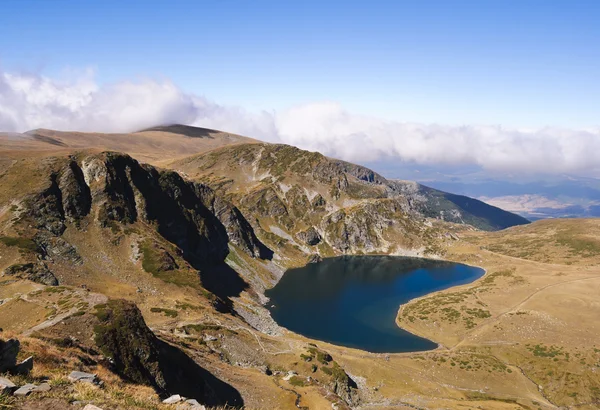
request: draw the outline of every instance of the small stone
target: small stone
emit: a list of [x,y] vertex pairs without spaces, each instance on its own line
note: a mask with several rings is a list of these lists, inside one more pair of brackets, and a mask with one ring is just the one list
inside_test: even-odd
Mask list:
[[33,368],[34,363],[33,362],[33,357],[28,357],[16,366],[12,372],[12,373],[16,374],[25,375],[29,374]]
[[92,404],[88,404],[82,409],[85,410],[104,410]]
[[33,392],[47,392],[51,390],[51,388],[50,384],[46,383],[42,383],[33,390]]
[[175,394],[164,400],[163,401],[164,404],[173,404],[178,403],[182,401],[182,397],[178,394]]
[[205,342],[216,341],[217,339],[217,338],[211,335],[205,335],[203,339]]
[[8,379],[3,377],[0,377],[0,394],[9,393],[13,391],[16,387],[17,386]]
[[18,389],[12,394],[15,396],[26,396],[33,392],[37,386],[33,384],[25,384]]
[[69,374],[68,379],[72,382],[84,382],[88,383],[97,384],[98,380],[97,375],[78,371],[74,371]]

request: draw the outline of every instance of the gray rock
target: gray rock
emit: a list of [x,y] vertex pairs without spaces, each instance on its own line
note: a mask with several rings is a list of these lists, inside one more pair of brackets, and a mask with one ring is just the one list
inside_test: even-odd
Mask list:
[[163,401],[164,404],[175,404],[180,402],[184,399],[178,394],[175,394],[164,400]]
[[72,382],[83,382],[95,384],[98,384],[99,382],[97,375],[78,371],[74,371],[69,374],[68,379]]
[[12,373],[16,374],[25,375],[30,373],[33,368],[33,357],[28,357],[23,361],[16,366],[12,371]]
[[54,286],[58,285],[58,281],[54,275],[43,262],[39,262],[34,264],[34,263],[17,264],[7,267],[3,274],[17,277],[23,279],[29,280],[49,286]]
[[36,386],[33,392],[47,392],[51,390],[51,387],[49,383],[41,383],[40,385]]
[[317,194],[313,199],[311,203],[312,206],[315,210],[320,208],[321,209],[325,209],[326,201],[320,194]]
[[11,393],[15,388],[16,390],[16,385],[6,378],[0,377],[0,394]]
[[310,256],[307,262],[308,263],[318,263],[322,262],[322,258],[321,256],[317,254],[314,254]]
[[25,384],[18,389],[12,394],[15,396],[26,396],[28,395],[35,390],[37,386],[33,384]]

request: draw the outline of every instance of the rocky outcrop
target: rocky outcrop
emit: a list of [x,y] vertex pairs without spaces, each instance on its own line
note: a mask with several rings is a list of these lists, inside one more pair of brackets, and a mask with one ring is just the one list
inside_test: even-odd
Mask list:
[[289,210],[294,218],[303,218],[306,214],[307,209],[310,209],[311,205],[309,201],[303,188],[297,185],[295,185],[286,192],[285,197],[286,202]]
[[4,373],[7,372],[13,374],[19,374],[24,375],[29,373],[33,367],[33,358],[29,357],[20,363],[17,363],[17,359],[20,349],[20,342],[16,339],[10,339],[6,341],[0,339],[0,373]]
[[11,339],[4,341],[0,339],[0,373],[6,372],[16,367],[17,363],[17,358],[20,348],[20,342],[16,339]]
[[197,399],[204,403],[215,406],[227,404],[236,407],[243,405],[243,400],[237,391],[230,386],[219,380],[202,368],[182,351],[158,339],[145,323],[140,311],[132,302],[123,300],[111,300],[107,304],[95,306],[98,323],[94,328],[96,345],[109,360],[109,365],[113,371],[126,380],[136,383],[149,385],[155,388],[164,398],[176,394]]
[[163,392],[167,387],[164,375],[161,369],[158,341],[152,331],[147,327],[139,310],[133,303],[123,300],[114,300],[103,306],[98,306],[96,315],[100,322],[95,328],[95,342],[104,354],[111,359],[112,369],[126,380],[137,383],[150,385]]
[[[77,264],[83,263],[75,247],[61,237],[69,222],[78,227],[93,212],[101,226],[115,228],[119,224],[128,224],[141,220],[154,225],[163,237],[180,248],[186,258],[195,266],[223,262],[228,253],[228,243],[233,243],[253,257],[263,257],[268,254],[267,249],[257,238],[251,226],[238,209],[217,195],[206,185],[186,181],[177,173],[170,171],[160,171],[150,166],[142,165],[127,155],[112,153],[105,153],[84,158],[80,163],[71,157],[59,170],[51,173],[49,186],[29,200],[31,224],[37,228],[34,240],[40,247],[43,258],[60,259]],[[92,212],[93,206],[98,211]]]
[[261,189],[251,193],[240,200],[243,206],[253,214],[268,217],[288,217],[288,211],[286,206],[281,198],[277,194],[273,188],[270,187]]
[[316,211],[320,211],[324,210],[326,205],[326,201],[321,194],[318,194],[312,199],[311,204],[312,208]]
[[54,173],[50,175],[50,186],[30,200],[30,209],[31,215],[38,229],[48,232],[53,235],[58,236],[62,234],[66,228],[65,222],[65,216],[62,201],[62,193],[58,184],[58,175]]
[[68,165],[65,167],[59,180],[59,187],[62,193],[62,205],[65,217],[70,221],[78,221],[90,213],[92,200],[89,186],[86,184],[83,172],[75,160],[71,160]]
[[347,162],[339,160],[331,160],[334,165],[342,172],[346,174],[351,175],[359,180],[366,182],[378,184],[384,184],[388,181],[382,176],[367,168]]
[[48,268],[46,264],[42,262],[36,263],[15,264],[9,267],[4,271],[5,275],[13,276],[49,286],[58,286],[58,280]]
[[205,185],[198,185],[199,191],[202,198],[209,208],[223,225],[227,233],[229,241],[237,246],[251,256],[255,257],[266,258],[267,249],[256,236],[252,227],[241,212],[229,202],[216,195],[212,189]]
[[299,239],[298,240],[307,245],[312,246],[316,245],[321,242],[321,237],[317,230],[313,227],[311,227],[306,230],[300,232],[295,236]]

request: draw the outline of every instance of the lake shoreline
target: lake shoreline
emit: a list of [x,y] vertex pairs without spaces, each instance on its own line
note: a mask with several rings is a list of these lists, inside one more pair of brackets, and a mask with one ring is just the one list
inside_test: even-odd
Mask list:
[[[344,255],[301,267],[287,270],[278,284],[265,292],[270,301],[263,306],[270,317],[278,326],[300,336],[345,348],[355,349],[374,354],[407,354],[438,350],[445,346],[410,330],[410,326],[401,326],[398,320],[404,307],[416,301],[444,291],[470,285],[484,277],[488,272],[483,268],[449,260],[391,255]],[[390,299],[403,297],[415,293],[425,292],[393,306],[393,323],[388,323],[386,318],[391,316],[389,309]],[[285,288],[291,284],[290,294],[279,300],[280,293],[287,291],[278,287],[282,282]],[[323,312],[329,312],[332,307],[337,310],[337,315],[322,319]],[[364,315],[368,309],[375,309],[375,316]],[[298,275],[312,275],[305,279],[289,278]],[[343,298],[331,302],[327,300],[330,296]],[[419,348],[419,344],[429,344],[436,346]],[[362,286],[367,286],[369,294],[365,296]],[[326,294],[328,287],[332,287],[333,295]],[[338,311],[341,304],[349,312]],[[382,294],[377,293],[377,286],[381,286]],[[345,266],[340,277],[339,266]],[[355,292],[349,296],[343,294],[348,291]],[[400,286],[399,290],[393,290],[394,286]],[[301,294],[308,298],[303,302]],[[368,336],[356,336],[361,332]],[[399,332],[391,331],[390,325]],[[451,284],[458,281],[463,283]],[[312,318],[307,322],[306,317]]]

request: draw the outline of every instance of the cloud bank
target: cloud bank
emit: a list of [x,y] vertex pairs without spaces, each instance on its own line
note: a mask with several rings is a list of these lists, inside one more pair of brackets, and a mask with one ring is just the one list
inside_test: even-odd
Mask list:
[[240,107],[220,105],[204,97],[185,92],[170,82],[150,80],[99,85],[90,71],[67,82],[39,75],[2,72],[0,76],[0,131],[20,132],[37,128],[108,132],[121,132],[132,131],[160,124],[181,123],[220,129],[272,142],[282,142],[350,161],[361,162],[384,160],[396,160],[431,165],[475,165],[487,170],[554,174],[565,173],[593,176],[600,176],[600,128],[584,130],[551,128],[524,130],[479,125],[451,126],[390,121],[349,112],[336,102],[319,102],[302,105],[280,112],[252,112]]

